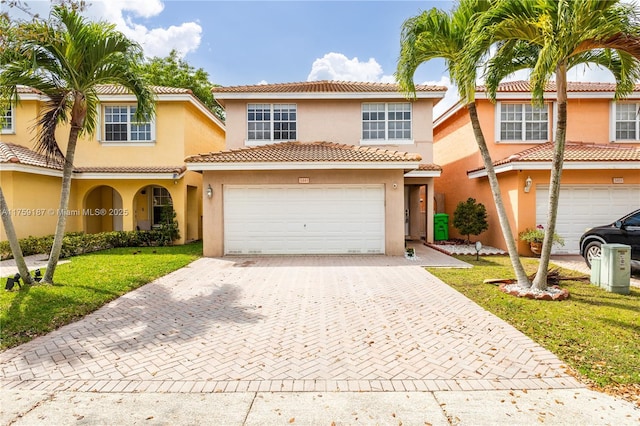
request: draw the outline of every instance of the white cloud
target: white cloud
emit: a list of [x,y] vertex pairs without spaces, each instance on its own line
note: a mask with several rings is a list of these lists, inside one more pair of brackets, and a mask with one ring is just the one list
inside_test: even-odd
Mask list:
[[364,82],[395,82],[394,76],[383,75],[383,71],[381,67],[374,58],[370,58],[367,62],[362,62],[356,57],[349,59],[345,55],[340,53],[330,52],[317,59],[313,62],[311,71],[307,77],[307,81],[330,80],[355,81]]
[[[140,23],[140,19],[150,18],[161,14],[165,8],[162,0],[93,0],[88,2],[86,10],[81,13],[91,20],[103,20],[115,24],[117,29],[133,40],[139,43],[143,48],[146,56],[167,56],[174,48],[182,56],[197,50],[200,44],[203,28],[196,22],[187,22],[167,27],[150,28]],[[48,16],[51,3],[47,1],[27,1],[26,3],[32,13],[36,13],[44,19]],[[10,8],[9,12],[13,16],[24,19],[27,15],[22,14],[17,8]]]
[[138,42],[143,47],[146,56],[167,56],[171,50],[176,49],[182,57],[190,52],[197,50],[201,42],[202,28],[197,22],[188,22],[177,25],[172,25],[166,28],[149,28],[142,24],[136,22],[136,18],[149,18],[159,15],[164,9],[164,3],[159,0],[138,0],[134,1],[91,1],[85,14],[92,19],[102,19],[115,24],[117,29],[133,40]]

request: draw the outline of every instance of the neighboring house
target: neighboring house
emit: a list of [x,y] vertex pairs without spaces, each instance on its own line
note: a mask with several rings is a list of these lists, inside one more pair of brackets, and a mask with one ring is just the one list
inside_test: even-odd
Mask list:
[[[614,85],[605,83],[570,83],[568,87],[568,129],[557,222],[557,233],[566,240],[564,246],[554,246],[553,253],[577,254],[580,235],[589,227],[610,223],[640,206],[640,85],[626,100],[614,101]],[[523,230],[545,224],[547,219],[549,182],[557,116],[555,83],[546,86],[543,107],[532,107],[529,82],[518,81],[501,84],[495,105],[488,100],[484,88],[480,87],[476,97],[481,126],[494,162],[504,201],[515,238]],[[441,178],[436,181],[436,192],[444,195],[445,212],[452,215],[458,202],[473,197],[488,208],[490,228],[478,238],[485,244],[505,248],[486,174],[473,133],[467,109],[458,103],[434,121],[434,157],[443,169]],[[527,244],[519,242],[520,254],[531,254]]]
[[[178,243],[201,238],[202,194],[202,174],[186,170],[184,158],[199,152],[223,149],[225,132],[223,123],[186,89],[153,87],[156,98],[156,116],[147,123],[131,122],[136,105],[135,97],[119,86],[105,85],[98,88],[100,103],[96,133],[93,137],[81,137],[76,148],[69,209],[65,212],[58,212],[62,172],[61,164],[47,160],[44,156],[34,151],[35,125],[37,117],[46,99],[41,93],[26,87],[19,87],[19,102],[4,112],[0,134],[0,177],[3,191],[19,238],[54,234],[58,214],[68,214],[66,232],[80,231],[91,233],[116,230],[147,230],[158,226],[163,205],[172,205],[176,213],[181,237]],[[55,135],[64,153],[68,136],[68,126],[62,124]],[[7,240],[3,229],[0,238]]]
[[193,156],[187,159],[187,170],[202,171],[205,193],[203,227],[205,256],[240,254],[371,254],[403,255],[406,238],[431,240],[433,231],[433,184],[441,169],[432,162],[432,108],[444,95],[445,87],[417,86],[416,101],[407,101],[393,84],[324,81],[309,82],[213,88],[214,97],[225,107],[227,132],[226,139],[227,151]]

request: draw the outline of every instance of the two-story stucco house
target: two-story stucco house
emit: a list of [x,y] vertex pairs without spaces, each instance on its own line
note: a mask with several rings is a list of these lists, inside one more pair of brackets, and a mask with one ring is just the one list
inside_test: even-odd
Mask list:
[[440,175],[440,168],[433,163],[432,146],[432,108],[444,95],[445,87],[417,86],[417,100],[408,102],[393,84],[323,81],[309,82],[213,88],[214,95],[226,110],[226,151],[193,156],[187,159],[187,169],[202,172],[204,189],[203,234],[205,256],[240,254],[372,254],[403,255],[407,237],[432,239],[434,178]]
[[[225,136],[224,123],[214,116],[189,90],[164,87],[153,87],[156,98],[156,116],[147,123],[136,123],[131,121],[136,107],[136,98],[119,86],[105,85],[98,88],[100,104],[98,113],[99,121],[96,134],[80,138],[76,149],[69,207],[67,212],[58,212],[62,172],[61,165],[46,159],[33,150],[36,119],[46,99],[39,92],[27,87],[19,87],[19,102],[5,111],[0,132],[0,177],[3,191],[19,238],[54,234],[58,214],[67,214],[67,232],[81,232],[93,233],[116,230],[148,230],[158,225],[163,206],[170,204],[175,209],[181,237],[178,243],[201,238],[202,186],[202,174],[186,170],[184,158],[199,152],[223,149]],[[56,133],[56,139],[65,153],[69,127],[61,125]],[[6,239],[3,229],[0,238]]]
[[[568,87],[568,129],[557,222],[557,233],[566,240],[564,246],[554,246],[553,252],[575,254],[579,252],[579,239],[586,228],[611,223],[623,215],[640,207],[640,85],[626,100],[614,101],[615,85],[604,83],[570,83]],[[488,101],[484,88],[480,87],[476,97],[481,126],[493,159],[514,236],[525,229],[546,224],[549,182],[557,116],[555,84],[551,83],[546,87],[543,107],[532,106],[529,82],[518,81],[501,84],[497,93],[497,103]],[[452,215],[458,202],[472,197],[486,206],[489,214],[490,229],[479,237],[485,244],[505,248],[489,186],[466,108],[459,102],[434,121],[434,158],[443,167],[442,177],[436,181],[436,192],[444,194],[446,212]],[[519,241],[520,254],[530,255],[529,246]]]

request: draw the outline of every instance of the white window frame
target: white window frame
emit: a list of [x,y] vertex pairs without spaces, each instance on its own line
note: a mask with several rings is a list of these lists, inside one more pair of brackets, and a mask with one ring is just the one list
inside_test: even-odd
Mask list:
[[[149,124],[150,128],[150,140],[131,140],[131,125],[136,123],[131,122],[131,108],[136,108],[137,104],[127,104],[111,103],[109,104],[102,104],[99,109],[100,131],[98,138],[102,144],[112,146],[148,146],[155,145],[156,141],[156,127],[155,118],[150,119],[148,122],[141,124]],[[106,139],[106,125],[111,124],[106,122],[106,109],[112,107],[127,107],[127,119],[126,123],[127,127],[127,140],[123,141],[112,141]]]
[[[0,134],[15,134],[15,109],[12,103],[9,107],[2,111],[2,115],[0,118]],[[10,119],[9,124],[7,127],[5,120],[7,116],[7,112],[10,112]]]
[[[640,101],[623,101],[619,102],[611,101],[610,124],[610,141],[618,143],[638,143],[640,140],[640,115],[638,112],[640,109]],[[626,105],[634,105],[636,111],[635,124],[635,139],[617,139],[617,107],[618,103]]]
[[[390,103],[376,102],[364,102],[361,106],[360,124],[361,122],[360,131],[361,136],[360,145],[407,145],[414,144],[413,133],[414,135],[413,122],[413,105],[409,102],[394,102]],[[364,137],[364,124],[366,121],[383,123],[384,129],[384,138],[366,139]],[[410,138],[389,138],[389,134],[391,130],[389,124],[391,122],[408,122],[409,126]],[[395,120],[389,120],[390,109],[390,106],[407,106],[409,111],[403,111],[409,113],[409,119]],[[384,120],[365,120],[364,117],[365,112],[372,112],[370,111],[365,111],[365,107],[369,107],[371,106],[384,107]]]
[[[246,135],[245,146],[256,146],[275,143],[294,141],[298,140],[298,113],[297,104],[293,103],[248,103],[246,110]],[[294,129],[288,128],[286,132],[295,133],[295,137],[291,138],[283,138],[275,139],[274,135],[283,129],[275,129],[277,124],[282,124],[284,123],[293,124]],[[261,107],[261,111],[266,111],[269,115],[268,120],[250,120],[250,111],[252,108],[256,109],[256,107]],[[250,133],[256,131],[270,134],[268,138],[260,139],[250,139]],[[278,112],[282,114],[285,109],[287,114],[294,114],[294,119],[275,119]],[[250,129],[250,123],[262,123],[268,126],[260,130]]]
[[[526,140],[526,126],[527,122],[524,109],[527,106],[531,106],[531,102],[507,102],[497,101],[495,108],[495,129],[494,136],[496,143],[523,143],[528,144],[545,143],[553,140],[551,122],[556,119],[552,114],[550,102],[545,102],[544,107],[547,111],[547,139],[536,139]],[[520,138],[516,139],[502,139],[502,121],[501,114],[503,105],[520,105],[523,107],[521,123],[522,123],[522,127],[520,131]],[[541,122],[536,120],[531,122]]]

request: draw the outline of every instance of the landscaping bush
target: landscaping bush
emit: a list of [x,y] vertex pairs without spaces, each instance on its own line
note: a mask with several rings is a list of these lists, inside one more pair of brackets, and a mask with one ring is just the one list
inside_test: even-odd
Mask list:
[[[76,232],[65,234],[61,251],[61,258],[69,257],[110,248],[127,247],[136,247],[170,245],[173,241],[168,239],[167,233],[160,230],[151,230],[149,231],[115,231],[92,234],[88,234]],[[36,254],[49,254],[53,241],[53,235],[41,237],[30,236],[19,240],[24,256]],[[8,241],[1,241],[0,246],[0,256],[2,260],[13,258]],[[169,232],[169,237],[176,234]]]
[[475,198],[468,198],[467,202],[459,202],[454,212],[453,225],[461,234],[467,236],[466,243],[470,243],[470,235],[478,235],[488,229],[487,214],[485,206],[481,203],[476,203]]

